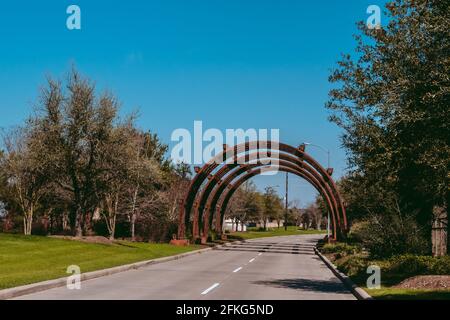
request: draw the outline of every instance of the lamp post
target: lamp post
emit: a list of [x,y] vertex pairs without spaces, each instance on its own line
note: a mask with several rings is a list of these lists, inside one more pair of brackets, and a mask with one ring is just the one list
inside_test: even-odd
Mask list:
[[302,143],[306,146],[308,146],[308,145],[316,147],[327,153],[327,168],[330,168],[330,153],[329,149],[327,149],[319,145],[307,142]]
[[[330,153],[329,149],[319,145],[307,142],[302,143],[306,146],[310,145],[318,148],[327,153],[327,172],[330,168]],[[327,224],[327,238],[329,242],[330,236],[330,212],[328,209]]]
[[288,172],[286,172],[285,179],[285,222],[284,220],[285,231],[287,231],[287,227],[288,213]]

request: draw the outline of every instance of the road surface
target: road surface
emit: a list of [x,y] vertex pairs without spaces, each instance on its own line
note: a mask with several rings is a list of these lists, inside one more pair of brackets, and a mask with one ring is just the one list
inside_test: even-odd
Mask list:
[[134,299],[239,300],[243,299],[268,300],[317,300],[356,299],[313,252],[313,247],[321,235],[302,235],[256,239],[243,243],[172,261],[82,282],[80,290],[70,290],[65,287],[57,288],[21,297],[17,299],[60,299],[64,300],[91,299]]

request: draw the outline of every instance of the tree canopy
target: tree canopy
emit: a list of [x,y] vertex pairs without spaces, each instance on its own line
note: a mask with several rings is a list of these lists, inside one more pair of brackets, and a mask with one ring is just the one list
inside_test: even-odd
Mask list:
[[336,85],[330,92],[330,99],[326,106],[331,112],[330,119],[343,129],[342,143],[348,154],[350,173],[341,184],[350,207],[350,215],[361,216],[371,213],[384,214],[388,211],[397,211],[396,204],[402,214],[414,216],[418,224],[430,231],[434,206],[448,208],[449,198],[450,150],[450,111],[449,107],[450,95],[450,12],[448,2],[436,0],[395,0],[386,4],[387,24],[378,29],[370,29],[362,22],[358,25],[360,32],[356,37],[357,45],[354,55],[344,54],[330,77],[330,82]]

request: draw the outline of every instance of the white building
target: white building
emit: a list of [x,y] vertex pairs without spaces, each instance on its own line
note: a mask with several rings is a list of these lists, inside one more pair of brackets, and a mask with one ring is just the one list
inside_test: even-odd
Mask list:
[[239,221],[235,220],[233,222],[233,219],[226,219],[224,222],[223,227],[223,231],[228,231],[233,232],[237,231],[241,232],[243,231],[247,231],[247,226],[244,224],[243,226]]

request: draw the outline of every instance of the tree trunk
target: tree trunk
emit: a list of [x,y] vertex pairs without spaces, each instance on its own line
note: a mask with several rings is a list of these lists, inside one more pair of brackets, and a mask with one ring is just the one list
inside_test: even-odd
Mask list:
[[110,235],[109,234],[109,239],[114,241],[115,232],[116,220],[117,210],[118,212],[119,195],[118,194],[114,195],[107,196],[105,200],[107,208],[107,215],[105,218],[108,230]]
[[27,235],[31,235],[32,229],[33,215],[33,211],[34,210],[30,209],[25,213],[24,217],[23,222],[24,220],[24,234]]
[[134,242],[136,241],[135,236],[135,229],[136,213],[136,209],[137,197],[138,193],[139,185],[138,185],[135,190],[134,194],[133,195],[132,212],[130,221],[131,223],[131,234],[132,242]]
[[80,208],[77,208],[76,213],[75,220],[76,218],[75,225],[75,237],[82,237],[83,233],[83,226],[82,228],[83,222],[82,223],[83,216]]
[[63,231],[67,231],[70,230],[69,219],[69,215],[66,210],[65,212],[64,210],[62,218],[62,225]]
[[109,238],[109,240],[112,240],[110,241],[114,240],[115,230],[115,219],[113,219],[113,221],[111,223],[112,226],[111,231]]
[[135,225],[136,215],[137,214],[133,213],[131,219],[131,234],[132,242],[135,242],[136,241],[135,232]]

